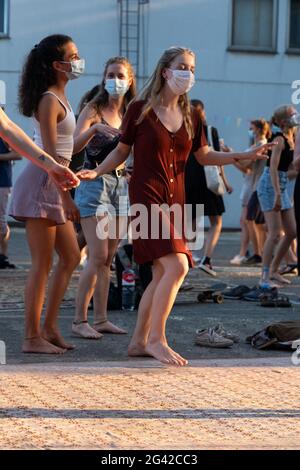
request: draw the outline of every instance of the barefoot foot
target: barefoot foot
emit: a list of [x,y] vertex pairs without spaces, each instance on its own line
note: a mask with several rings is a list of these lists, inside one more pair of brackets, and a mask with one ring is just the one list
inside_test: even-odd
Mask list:
[[133,357],[151,357],[151,356],[146,350],[146,345],[144,344],[133,343],[129,345],[128,350],[128,356]]
[[104,321],[106,322],[97,322],[93,324],[93,329],[99,333],[122,334],[127,334],[127,331],[124,330],[118,327],[112,323],[108,321]]
[[58,331],[51,331],[43,330],[42,333],[42,337],[48,342],[60,348],[68,350],[72,350],[76,348],[73,344],[67,343]]
[[280,274],[277,272],[275,272],[271,274],[270,277],[271,280],[274,280],[281,283],[282,284],[290,285],[291,283],[291,281],[285,278]]
[[73,322],[72,327],[72,332],[74,336],[79,337],[86,339],[92,339],[96,340],[100,339],[104,336],[98,332],[93,328],[89,325],[87,321],[82,321],[80,322]]
[[145,349],[147,353],[159,361],[165,364],[180,366],[188,365],[188,361],[180,356],[179,354],[174,351],[166,344],[159,342],[154,343],[148,343]]
[[66,350],[58,347],[48,342],[48,341],[41,337],[34,337],[36,338],[31,338],[25,339],[23,344],[22,351],[24,353],[49,354],[63,354]]

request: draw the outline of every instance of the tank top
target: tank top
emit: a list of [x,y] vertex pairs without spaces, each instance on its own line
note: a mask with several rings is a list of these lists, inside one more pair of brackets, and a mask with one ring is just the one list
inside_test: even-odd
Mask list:
[[[270,139],[270,142],[274,141],[274,139],[280,136],[283,137],[284,141],[284,148],[281,153],[278,169],[278,171],[280,171],[287,172],[293,160],[293,158],[294,150],[292,149],[291,148],[289,143],[287,139],[283,134],[282,132],[276,132],[274,135],[273,133]],[[269,158],[266,164],[267,167],[270,167],[270,162],[272,153],[272,149],[268,152]]]
[[[57,154],[67,160],[71,161],[73,152],[74,142],[74,133],[76,125],[76,121],[75,116],[71,107],[69,109],[56,94],[50,91],[47,91],[42,95],[51,94],[56,97],[61,104],[65,110],[66,114],[65,118],[57,124],[57,137],[56,150]],[[41,134],[40,124],[35,117],[33,117],[34,129],[34,135],[33,139],[36,144],[44,150]]]

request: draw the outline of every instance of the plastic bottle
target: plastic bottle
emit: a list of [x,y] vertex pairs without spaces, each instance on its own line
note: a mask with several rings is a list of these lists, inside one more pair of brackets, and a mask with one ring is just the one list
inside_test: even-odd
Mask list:
[[135,302],[135,273],[132,267],[128,267],[123,271],[122,276],[122,309],[125,310],[133,311],[134,310]]

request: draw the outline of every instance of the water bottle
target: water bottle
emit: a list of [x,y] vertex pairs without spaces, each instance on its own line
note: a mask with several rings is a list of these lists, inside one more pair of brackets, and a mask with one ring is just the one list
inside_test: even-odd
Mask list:
[[132,267],[128,267],[123,271],[122,276],[122,309],[125,310],[133,311],[134,310],[135,302],[135,273]]

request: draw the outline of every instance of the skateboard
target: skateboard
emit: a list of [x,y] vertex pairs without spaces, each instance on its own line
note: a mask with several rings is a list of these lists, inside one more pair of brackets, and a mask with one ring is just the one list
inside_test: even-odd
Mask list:
[[212,301],[217,304],[221,304],[224,302],[224,298],[223,294],[219,291],[211,289],[204,289],[199,292],[197,299],[199,303],[204,303],[208,301]]

